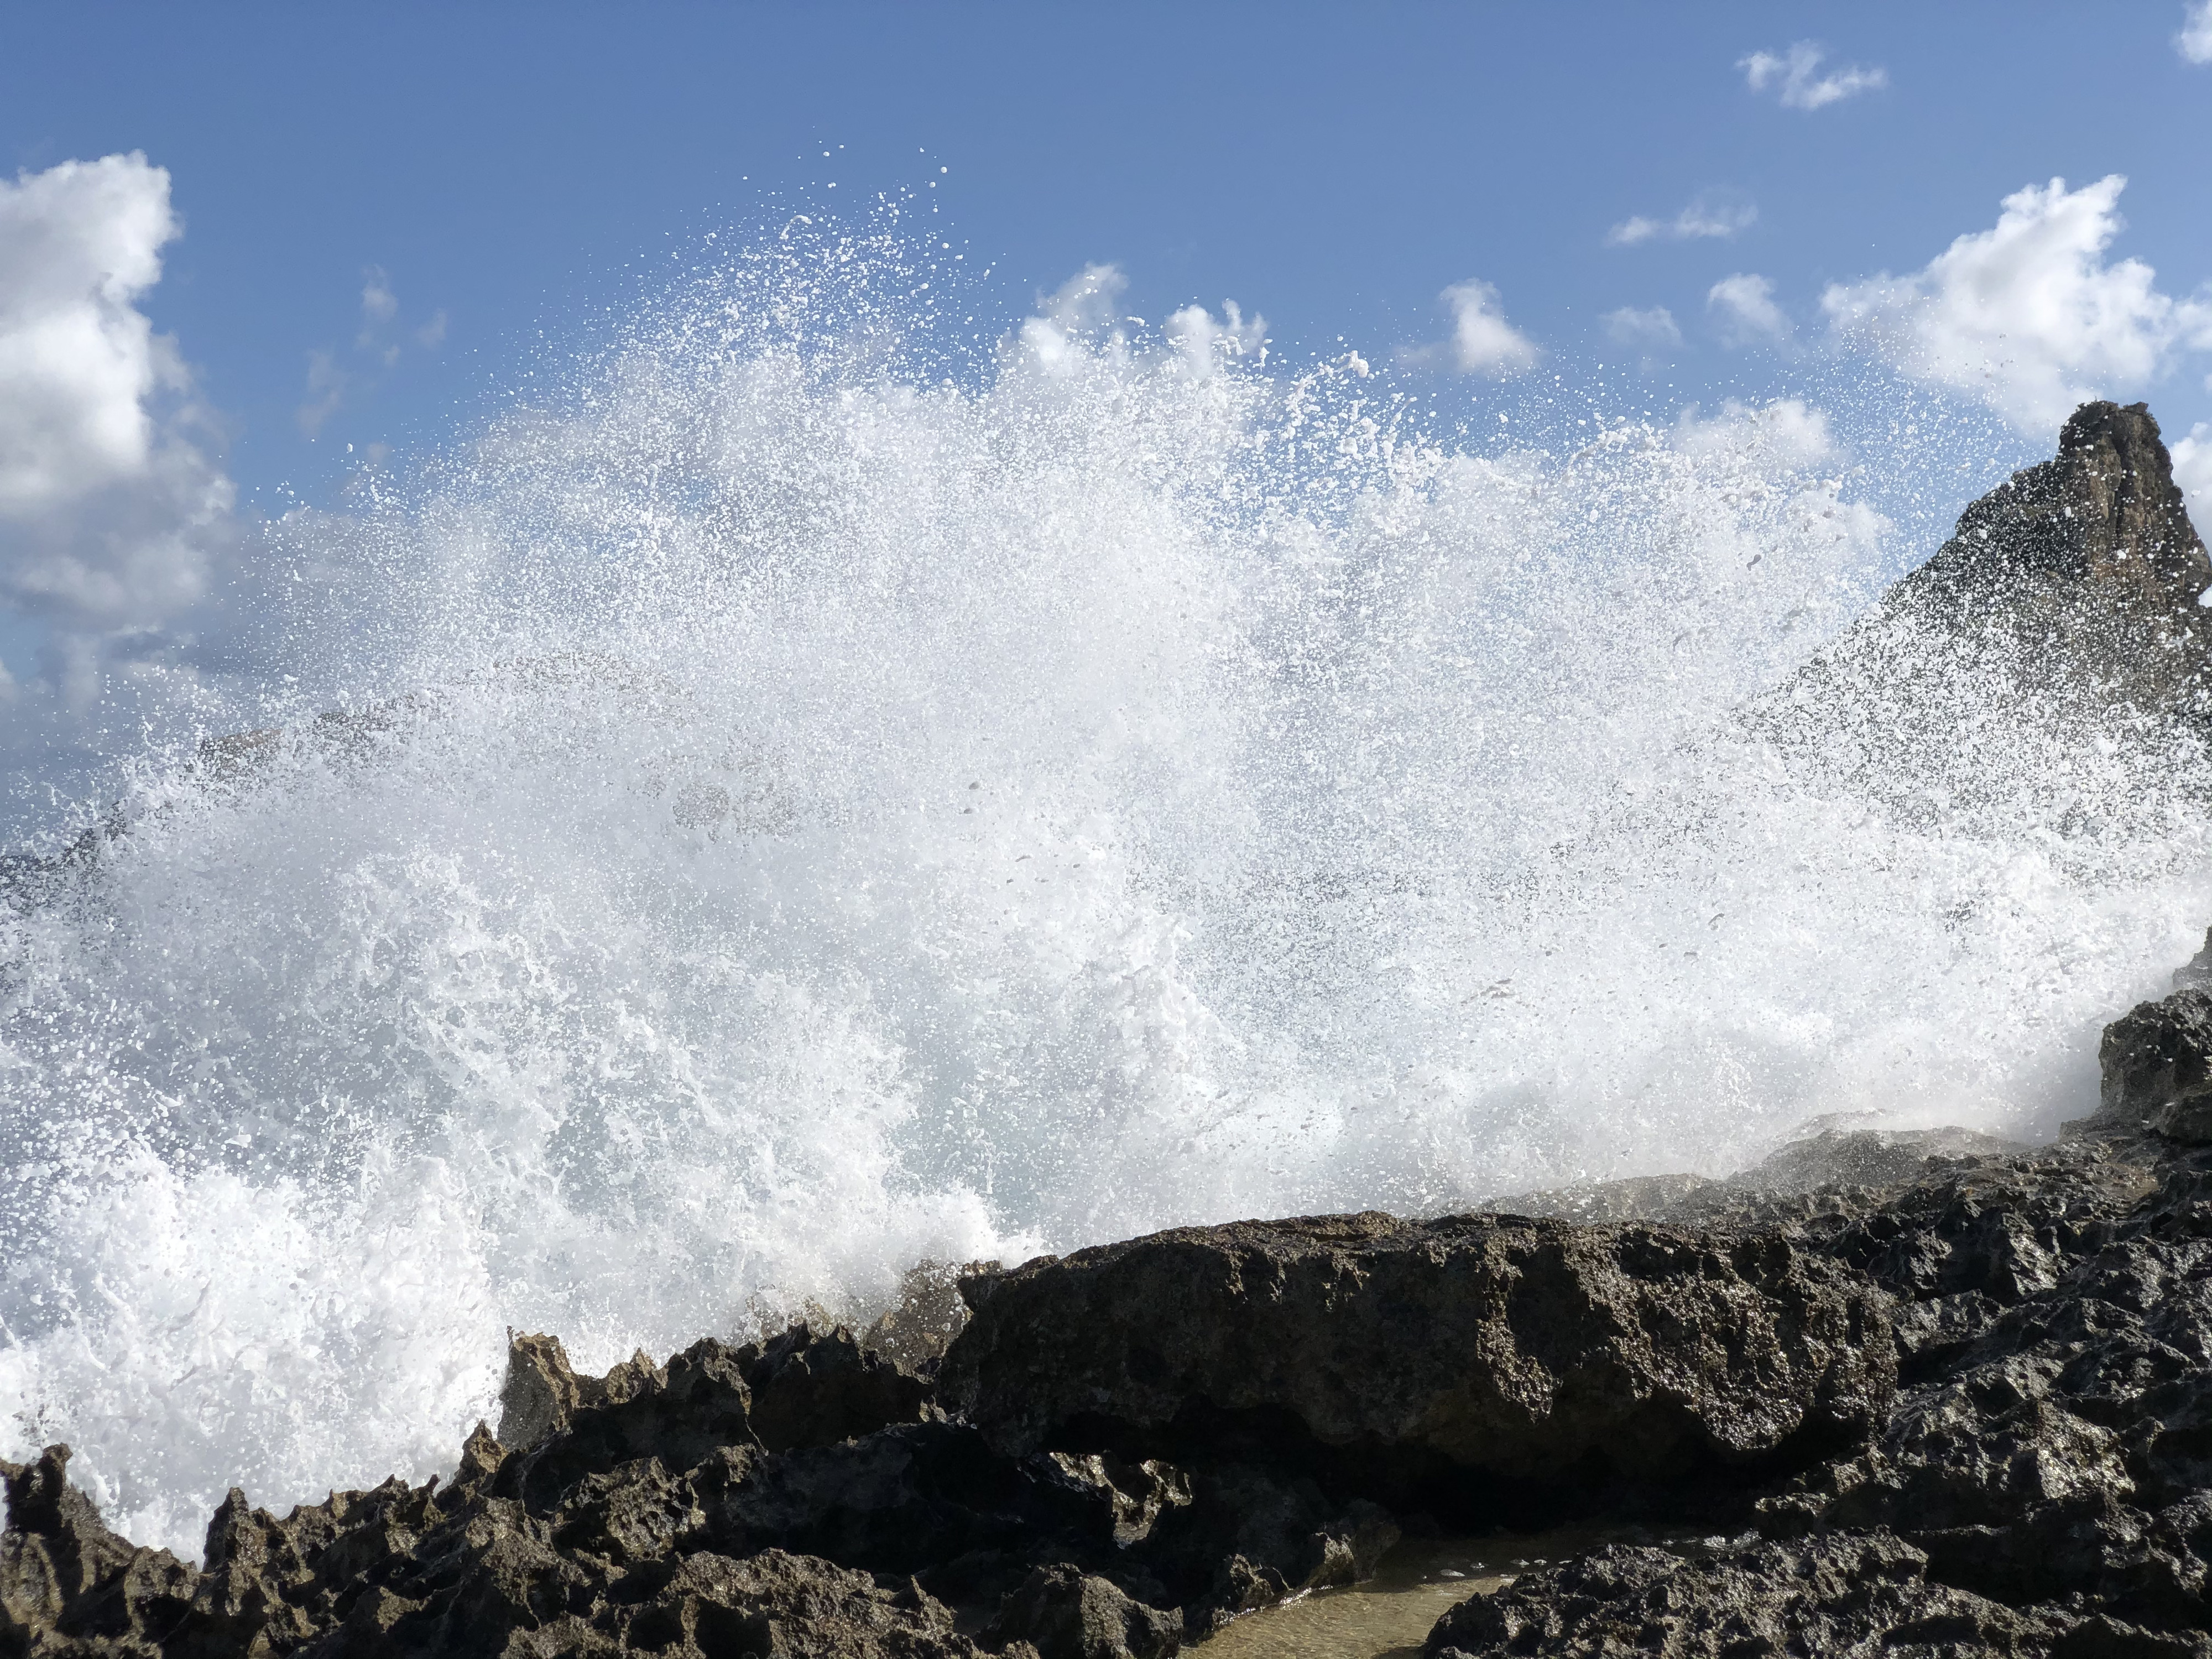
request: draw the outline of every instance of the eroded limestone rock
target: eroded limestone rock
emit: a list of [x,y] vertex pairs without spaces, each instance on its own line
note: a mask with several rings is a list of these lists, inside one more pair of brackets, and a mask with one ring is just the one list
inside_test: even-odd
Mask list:
[[1280,1413],[1321,1445],[1407,1451],[1516,1479],[1553,1479],[1597,1462],[1639,1479],[1679,1479],[1694,1469],[1807,1460],[1866,1435],[1881,1418],[1895,1375],[1885,1298],[1824,1257],[1774,1237],[1706,1235],[1646,1226],[1574,1227],[1557,1221],[1483,1215],[1419,1223],[1370,1214],[1180,1230],[1036,1262],[974,1285],[976,1316],[946,1354],[939,1395],[1005,1449],[1023,1453],[1090,1433],[1167,1437],[1195,1413]]

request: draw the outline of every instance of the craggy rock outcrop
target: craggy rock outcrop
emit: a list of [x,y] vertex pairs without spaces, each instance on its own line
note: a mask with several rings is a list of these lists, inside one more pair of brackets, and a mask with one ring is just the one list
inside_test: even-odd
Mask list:
[[2069,672],[2142,709],[2175,712],[2201,720],[2212,705],[2212,630],[2197,601],[2212,584],[2212,562],[2191,521],[2156,423],[2145,405],[2093,402],[2081,405],[2061,429],[2057,458],[2020,472],[1966,509],[1953,538],[1892,592],[1886,610],[1925,616],[1960,633],[2002,629],[2027,648],[2022,659],[2042,674]]
[[2212,614],[2199,601],[2212,587],[2212,562],[2191,521],[2156,423],[2143,406],[2086,403],[2065,422],[2054,459],[2019,472],[1964,510],[1952,538],[1796,673],[1735,711],[1741,734],[1771,745],[1777,758],[1806,788],[1845,790],[1879,806],[1893,821],[1954,833],[2019,823],[2024,811],[2061,821],[2073,811],[2118,811],[2134,793],[2128,779],[2148,769],[2201,791],[2204,744],[2212,740]]
[[[552,1336],[514,1335],[497,1437],[479,1425],[451,1480],[343,1493],[278,1517],[234,1490],[210,1522],[201,1567],[117,1537],[67,1478],[68,1448],[1,1468],[0,1659],[339,1659],[356,1656],[1152,1659],[1285,1597],[1362,1581],[1407,1530],[1475,1531],[1545,1520],[1696,1522],[1705,1546],[1611,1545],[1538,1569],[1448,1613],[1427,1644],[1434,1657],[1882,1654],[1929,1659],[2212,1659],[2212,936],[2203,955],[2106,1032],[2102,1100],[2057,1146],[2031,1149],[1956,1130],[1897,1132],[1829,1124],[1735,1178],[1665,1176],[1526,1196],[1510,1212],[1410,1221],[1370,1214],[1185,1229],[1004,1270],[924,1267],[866,1336],[807,1323],[744,1347],[713,1340],[583,1377]],[[2069,421],[2057,457],[1970,507],[1951,544],[1800,681],[1746,714],[1805,764],[1922,738],[1966,704],[1913,698],[2008,686],[2063,720],[2151,725],[2200,757],[2212,642],[2198,599],[2212,579],[2146,410],[2092,404]],[[208,762],[244,777],[267,746],[252,736]]]
[[2212,988],[2194,982],[2160,1000],[2142,1003],[2106,1030],[2100,1053],[2103,1079],[2100,1118],[2108,1124],[2138,1125],[2166,1138],[2195,1145],[2212,1144]]
[[1561,1659],[1611,1659],[1632,1653],[1662,1659],[1747,1659],[1747,1656],[1878,1653],[1887,1656],[2046,1655],[2056,1659],[2192,1659],[2212,1650],[2200,1637],[2144,1630],[2102,1615],[2009,1607],[1929,1578],[1924,1553],[1890,1535],[1876,1534],[1755,1547],[1706,1559],[1687,1559],[1659,1549],[1613,1546],[1522,1577],[1504,1590],[1466,1602],[1438,1621],[1424,1650],[1429,1659],[1472,1659],[1498,1653]]
[[[1841,1179],[1802,1193],[1763,1194],[1742,1185],[1702,1199],[1731,1225],[1762,1225],[1868,1278],[1892,1297],[1901,1386],[1881,1430],[1869,1445],[1788,1479],[1753,1504],[1749,1519],[1764,1540],[1701,1559],[1616,1547],[1523,1577],[1504,1594],[1465,1603],[1436,1627],[1429,1652],[1541,1656],[1869,1651],[1974,1656],[2212,1655],[2212,1154],[2172,1112],[2172,1091],[2145,1086],[2144,1031],[2166,1029],[2165,1010],[2203,993],[2186,985],[2171,999],[2138,1009],[2107,1030],[2105,1105],[2057,1146],[2030,1152],[1932,1156],[1910,1177],[1864,1186]],[[1594,1206],[1633,1210],[1635,1194],[1599,1192]],[[1677,1209],[1686,1199],[1644,1185],[1652,1208]]]
[[69,1448],[56,1445],[27,1465],[0,1462],[6,1492],[7,1525],[0,1538],[0,1653],[98,1651],[107,1643],[125,1642],[144,1632],[218,1638],[223,1633],[221,1619],[204,1620],[194,1599],[199,1574],[167,1552],[137,1547],[107,1529],[89,1499],[66,1481]]
[[976,1315],[948,1353],[939,1383],[946,1403],[1012,1452],[1097,1437],[1178,1443],[1178,1426],[1205,1435],[1218,1415],[1264,1413],[1321,1445],[1529,1480],[1594,1468],[1644,1480],[1676,1479],[1698,1468],[1798,1462],[1865,1435],[1887,1406],[1894,1364],[1884,1299],[1831,1262],[1773,1237],[1713,1237],[1644,1226],[1577,1228],[1553,1221],[1488,1215],[1415,1223],[1375,1214],[1178,1230],[970,1281]]
[[1800,738],[1872,715],[1917,733],[1929,719],[1945,722],[1976,712],[1946,689],[1967,676],[1969,698],[1996,705],[1982,713],[2039,718],[2121,712],[2132,718],[2174,720],[2201,732],[2212,718],[2212,624],[2198,600],[2212,584],[2212,561],[2191,523],[2156,422],[2143,404],[2083,404],[2063,427],[2056,458],[2019,472],[1966,508],[1953,536],[1933,556],[1892,587],[1877,607],[1756,711],[1756,719],[1784,734],[1812,715]]

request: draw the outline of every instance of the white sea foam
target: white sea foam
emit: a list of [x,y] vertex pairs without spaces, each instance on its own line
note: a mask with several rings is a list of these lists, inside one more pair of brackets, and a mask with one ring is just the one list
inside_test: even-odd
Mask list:
[[1747,1161],[1811,1115],[1846,1110],[2044,1131],[2091,1103],[2097,1027],[2186,952],[2207,908],[2205,817],[2139,746],[2055,739],[1978,687],[1785,754],[1740,714],[1860,611],[1905,550],[1822,414],[1795,403],[1668,422],[1560,415],[1544,445],[1431,438],[1357,358],[1287,374],[1260,367],[1251,325],[1124,334],[1071,301],[948,374],[949,313],[870,285],[884,252],[823,238],[702,276],[446,461],[273,532],[269,556],[330,596],[310,653],[348,709],[216,765],[145,769],[121,834],[87,870],[0,915],[0,1086],[6,1102],[0,1392],[9,1455],[64,1437],[119,1525],[188,1551],[228,1484],[270,1504],[445,1466],[495,1389],[507,1327],[557,1331],[594,1367],[807,1304],[865,1310],[911,1261],[1058,1249],[1174,1223],[1363,1206],[1434,1212],[1541,1182]]

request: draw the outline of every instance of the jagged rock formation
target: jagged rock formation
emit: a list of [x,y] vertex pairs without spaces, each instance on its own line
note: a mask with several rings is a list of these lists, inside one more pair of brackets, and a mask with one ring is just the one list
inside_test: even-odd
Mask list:
[[2012,698],[2076,714],[2114,710],[2202,727],[2212,716],[2212,614],[2199,602],[2212,587],[2212,561],[2191,520],[2156,423],[2145,405],[2092,402],[2080,407],[2062,428],[2056,458],[2021,471],[1965,509],[1952,538],[1766,708],[1872,702],[1888,718],[1941,710],[1945,681],[1968,675],[1984,695],[2002,687]]
[[[212,1519],[200,1567],[118,1538],[67,1480],[68,1448],[1,1468],[0,1656],[260,1659],[375,1656],[1150,1659],[1285,1596],[1364,1579],[1408,1528],[1468,1531],[1567,1517],[1692,1521],[1721,1536],[1693,1549],[1610,1545],[1534,1571],[1448,1613],[1429,1639],[1432,1659],[1867,1652],[1952,1659],[2212,1655],[2212,944],[2174,984],[2107,1029],[2102,1100],[2057,1146],[2031,1150],[1953,1130],[1903,1134],[1829,1126],[1739,1178],[1663,1176],[1528,1197],[1520,1213],[1407,1222],[1373,1214],[1191,1229],[959,1279],[975,1314],[955,1339],[947,1271],[931,1270],[874,1332],[886,1352],[805,1324],[745,1347],[711,1341],[585,1378],[550,1336],[514,1336],[498,1433],[479,1425],[451,1480],[338,1494],[277,1517],[234,1491]],[[2200,721],[2207,679],[2197,597],[2212,580],[2146,411],[2094,404],[2069,421],[2059,457],[1971,507],[1954,541],[1778,707],[1803,714],[1872,659],[1884,629],[1963,640],[2024,687],[2160,720]]]
[[1876,803],[1893,822],[1945,833],[2016,833],[2025,816],[2062,825],[2125,820],[2140,807],[2146,769],[2162,778],[2166,793],[2212,796],[2204,751],[2212,740],[2212,611],[2199,602],[2212,587],[2212,560],[2191,523],[2155,422],[2144,407],[2087,403],[2065,423],[2056,458],[2020,472],[1965,509],[1954,535],[1933,557],[1893,586],[1875,607],[1791,678],[1737,711],[1744,732],[1770,744],[1802,786]]
[[[278,1518],[234,1492],[210,1523],[204,1568],[117,1539],[66,1480],[65,1448],[7,1472],[9,1522],[0,1549],[0,1653],[52,1655],[881,1655],[1106,1659],[1164,1654],[1245,1609],[1367,1576],[1407,1524],[1464,1529],[1521,1520],[1538,1498],[1586,1516],[1687,1518],[1737,1541],[1683,1552],[1614,1545],[1537,1571],[1449,1614],[1430,1641],[1432,1656],[1812,1653],[2207,1656],[2212,1618],[2212,1150],[2165,1134],[2156,1093],[2121,1086],[2055,1147],[1990,1151],[1830,1131],[1776,1160],[1782,1184],[1630,1182],[1592,1200],[1601,1212],[1700,1202],[1700,1227],[1480,1217],[1420,1224],[1370,1216],[1188,1230],[967,1280],[979,1309],[934,1381],[810,1327],[742,1349],[706,1340],[667,1361],[580,1379],[550,1338],[515,1339],[500,1440],[479,1428],[452,1480],[339,1495]],[[2138,1049],[2117,1037],[2107,1055],[2125,1079]]]
[[1372,1214],[1176,1231],[971,1281],[977,1314],[946,1358],[940,1395],[1002,1447],[1020,1452],[1074,1437],[1117,1442],[1218,1437],[1220,1415],[1265,1413],[1295,1423],[1298,1433],[1373,1466],[1445,1468],[1530,1480],[1593,1468],[1646,1480],[1803,1458],[1863,1434],[1887,1402],[1894,1364],[1883,1304],[1849,1275],[1772,1237],[1721,1238],[1643,1226],[1577,1229],[1556,1222],[1480,1216],[1421,1223]]
[[2212,709],[2212,618],[2198,603],[2212,586],[2212,561],[2190,520],[2156,423],[2145,405],[2083,404],[2063,425],[2056,459],[2023,471],[1966,508],[1951,540],[1892,591],[1883,608],[1936,620],[1955,633],[2007,638],[2018,647],[2021,667],[2040,677],[2070,676],[2137,708],[2203,719]]

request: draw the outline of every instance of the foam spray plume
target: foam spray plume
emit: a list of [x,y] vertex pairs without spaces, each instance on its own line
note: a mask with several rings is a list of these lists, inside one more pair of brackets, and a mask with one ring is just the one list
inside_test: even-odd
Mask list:
[[1541,1182],[1667,1169],[1727,1170],[1824,1112],[2033,1131],[2086,1097],[2098,1024],[2201,928],[2208,838],[2166,748],[1874,733],[1850,772],[1802,763],[1739,716],[1865,607],[1898,552],[1820,415],[1793,403],[1699,420],[1564,419],[1550,447],[1434,437],[1358,359],[1271,370],[1250,331],[1189,311],[1158,336],[1114,324],[1095,276],[957,374],[934,356],[955,329],[872,273],[890,253],[827,237],[734,261],[637,318],[566,385],[348,519],[281,526],[275,556],[337,571],[353,618],[325,645],[328,717],[142,772],[119,836],[15,892],[0,920],[0,1085],[6,1098],[0,1377],[9,1456],[55,1438],[120,1529],[190,1553],[227,1486],[271,1504],[443,1466],[495,1389],[507,1328],[556,1331],[590,1367],[817,1304],[865,1314],[911,1263],[1057,1250],[1179,1223],[1370,1206],[1431,1214]]

